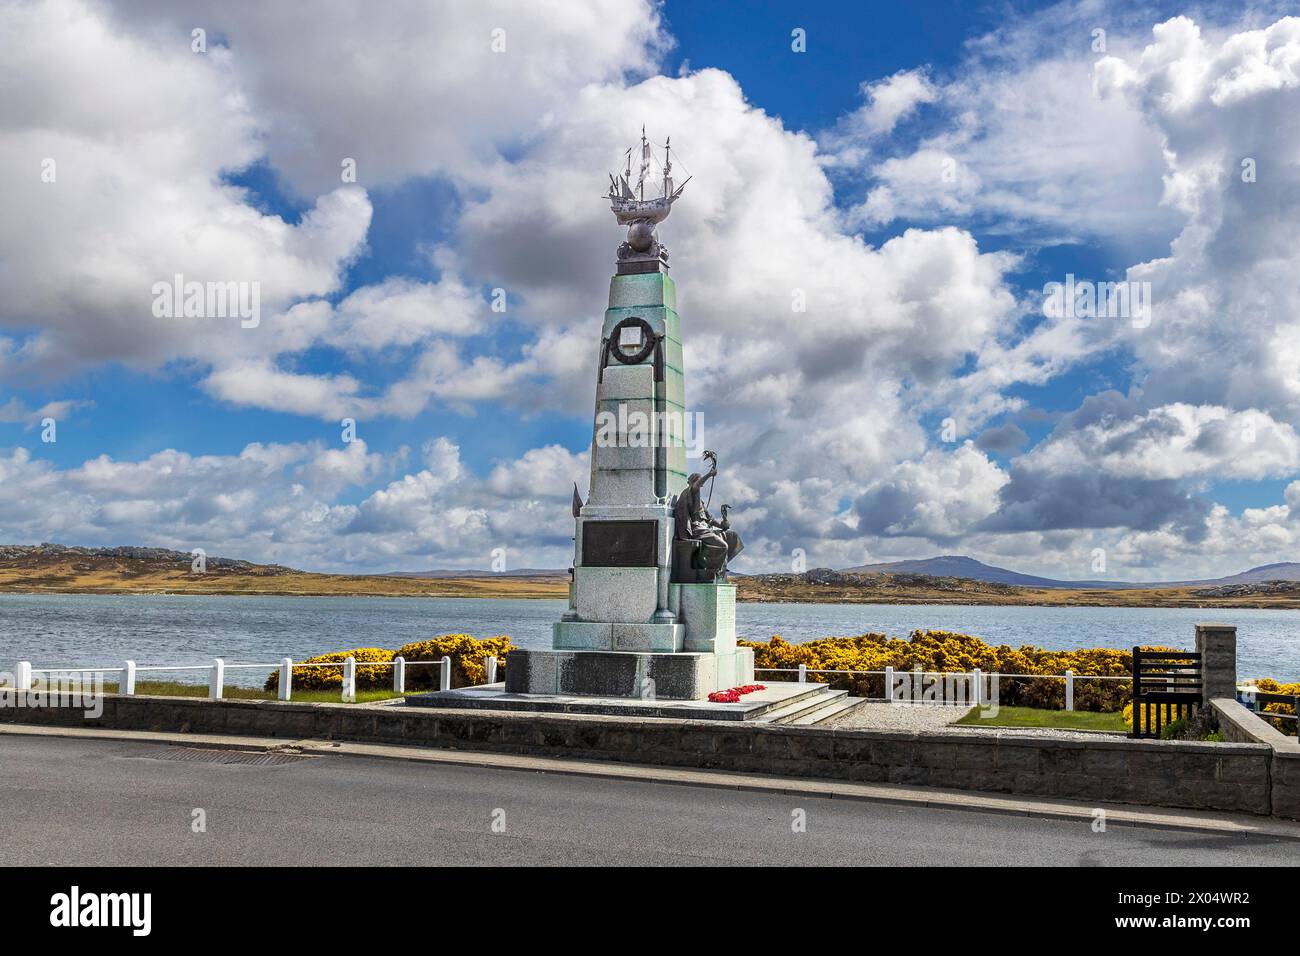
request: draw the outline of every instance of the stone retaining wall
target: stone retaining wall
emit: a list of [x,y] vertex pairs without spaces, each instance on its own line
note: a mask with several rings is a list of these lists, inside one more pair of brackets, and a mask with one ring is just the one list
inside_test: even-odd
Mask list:
[[387,705],[314,704],[181,698],[106,696],[101,718],[87,721],[79,709],[23,706],[25,694],[17,693],[18,706],[0,707],[0,721],[119,729],[271,736],[288,739],[329,738],[511,753],[963,789],[1064,798],[1269,814],[1271,747],[1260,743],[1206,743],[1135,740],[1113,737],[1074,740],[1016,735],[957,735],[576,715],[445,710]]
[[1300,819],[1300,741],[1280,731],[1232,698],[1219,698],[1211,701],[1220,731],[1228,742],[1267,745],[1273,754],[1270,764],[1270,795],[1272,814],[1292,819]]

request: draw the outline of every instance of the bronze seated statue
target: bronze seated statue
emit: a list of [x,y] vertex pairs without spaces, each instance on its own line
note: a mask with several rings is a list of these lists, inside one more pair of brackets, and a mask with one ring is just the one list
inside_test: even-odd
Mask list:
[[701,497],[702,485],[717,476],[716,454],[706,451],[703,456],[711,462],[711,469],[705,476],[695,472],[689,476],[687,486],[677,498],[674,508],[674,526],[673,562],[671,579],[673,583],[725,583],[727,563],[741,552],[743,545],[738,534],[730,528],[728,517],[729,505],[721,505],[722,520],[713,519]]

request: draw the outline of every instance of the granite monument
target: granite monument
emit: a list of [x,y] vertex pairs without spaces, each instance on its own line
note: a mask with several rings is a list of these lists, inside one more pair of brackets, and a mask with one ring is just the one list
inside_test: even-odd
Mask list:
[[628,150],[624,169],[612,177],[608,198],[617,221],[627,227],[626,239],[618,248],[597,356],[590,484],[586,501],[574,488],[574,556],[568,609],[553,627],[552,650],[512,650],[506,670],[506,693],[684,700],[704,699],[710,692],[753,682],[753,652],[735,645],[735,587],[727,582],[726,563],[741,551],[740,537],[731,527],[726,504],[717,520],[710,514],[705,489],[718,475],[717,454],[705,451],[708,473],[686,474],[685,387],[680,318],[676,310],[676,290],[658,230],[687,183],[673,184],[671,148],[665,143],[659,194],[646,198],[648,178],[657,159],[643,129],[635,184],[631,165],[637,147]]

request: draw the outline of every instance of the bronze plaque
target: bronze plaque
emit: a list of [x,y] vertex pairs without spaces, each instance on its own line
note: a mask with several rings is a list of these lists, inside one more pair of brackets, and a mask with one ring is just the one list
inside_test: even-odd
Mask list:
[[588,520],[583,523],[582,565],[588,567],[654,567],[658,565],[658,522],[651,520]]

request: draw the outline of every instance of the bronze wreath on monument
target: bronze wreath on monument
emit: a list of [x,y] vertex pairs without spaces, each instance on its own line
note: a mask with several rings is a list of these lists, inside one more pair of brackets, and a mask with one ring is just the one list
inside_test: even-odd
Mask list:
[[[607,340],[607,350],[613,354],[614,358],[622,364],[631,365],[641,364],[655,350],[659,338],[651,326],[645,319],[638,317],[630,317],[622,320],[613,327]],[[637,327],[642,331],[643,346],[637,353],[625,354],[617,344],[618,339],[624,329]]]

